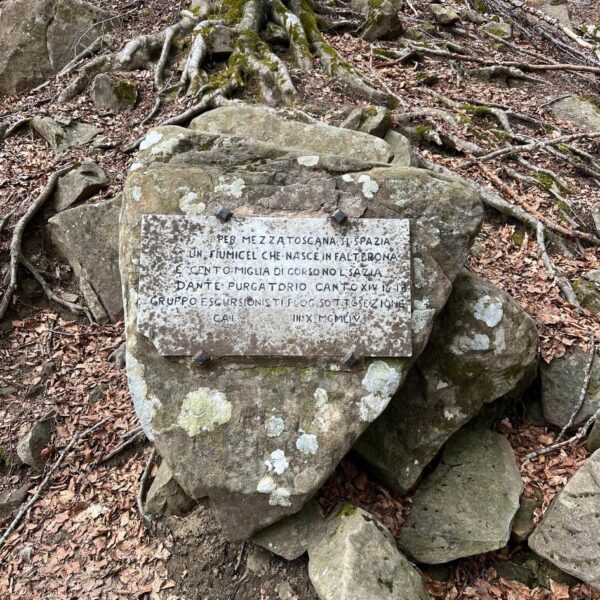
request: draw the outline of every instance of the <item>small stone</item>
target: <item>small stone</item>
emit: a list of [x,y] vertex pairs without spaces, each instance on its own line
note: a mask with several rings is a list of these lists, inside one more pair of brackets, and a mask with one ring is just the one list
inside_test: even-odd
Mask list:
[[354,131],[358,130],[363,120],[363,110],[360,108],[354,108],[349,114],[342,122],[339,126],[342,128],[347,129],[354,130]]
[[582,307],[593,313],[600,313],[600,291],[595,283],[586,279],[581,278],[572,279],[572,285],[578,299]]
[[395,542],[389,531],[370,514],[359,508],[347,505],[342,508],[336,517],[332,519],[330,532],[322,538],[320,542],[309,548],[309,577],[321,600],[394,600],[400,597],[404,600],[425,600],[430,598],[425,588],[421,573],[397,550]]
[[270,560],[270,555],[267,551],[260,547],[254,546],[249,549],[248,552],[246,562],[246,566],[249,571],[258,575],[263,574],[267,570]]
[[555,0],[550,0],[550,1],[538,7],[540,11],[558,21],[559,24],[572,30],[573,26],[571,20],[567,3],[558,2]]
[[222,25],[216,25],[210,28],[210,32],[209,45],[211,54],[230,54],[234,49],[235,44],[234,31],[229,27]]
[[411,144],[407,137],[398,132],[390,129],[385,136],[384,139],[389,145],[393,152],[394,156],[391,162],[396,165],[407,167],[411,166]]
[[116,77],[111,75],[101,73],[94,78],[90,92],[90,96],[94,105],[98,110],[116,113],[126,109],[131,108],[136,104],[138,93],[135,81]]
[[586,274],[586,278],[589,280],[600,284],[600,270],[591,270]]
[[403,26],[399,16],[399,9],[397,0],[369,0],[365,27],[361,35],[362,38],[368,41],[383,40],[395,40],[403,33]]
[[[542,397],[544,416],[549,423],[562,428],[567,424],[577,404],[584,382],[586,366],[589,360],[589,353],[577,347],[572,351],[554,360],[548,365],[543,363],[540,370],[542,389]],[[600,357],[596,356],[593,361],[591,374],[586,396],[582,407],[575,417],[572,427],[577,427],[582,424],[600,408]]]
[[196,504],[193,499],[187,495],[175,480],[171,471],[167,464],[163,461],[160,466],[152,483],[148,491],[145,504],[145,511],[151,514],[158,514],[167,516],[184,514],[190,511]]
[[277,584],[276,591],[278,594],[280,600],[298,600],[297,596],[288,582],[284,582]]
[[88,399],[89,403],[92,404],[105,399],[106,395],[104,386],[99,384],[94,387],[90,393]]
[[589,452],[593,453],[600,448],[600,413],[596,413],[595,421],[590,432],[586,443],[586,447]]
[[505,546],[509,540],[512,522],[519,507],[519,499],[522,489],[522,481],[513,451],[508,441],[500,434],[490,431],[474,429],[462,429],[445,446],[438,466],[420,485],[413,499],[413,505],[400,534],[399,547],[420,562],[431,564],[445,563],[456,559],[499,549]]
[[56,366],[55,362],[52,360],[48,360],[43,363],[41,371],[41,375],[44,377],[47,377],[53,374],[55,370]]
[[43,138],[50,144],[56,156],[63,154],[67,149],[73,146],[81,146],[87,144],[97,135],[102,131],[98,128],[87,124],[74,121],[69,118],[59,117],[52,118],[35,116],[30,123],[31,127]]
[[31,560],[32,552],[32,547],[28,545],[27,545],[20,551],[19,555],[21,559],[25,562],[29,562]]
[[494,565],[498,577],[500,577],[512,581],[517,581],[532,588],[534,581],[534,577],[530,570],[525,566],[521,565],[509,560],[499,560]]
[[44,471],[45,461],[41,456],[41,452],[45,449],[49,442],[52,430],[52,424],[50,419],[36,421],[31,429],[17,444],[17,454],[23,463],[31,466],[35,469],[40,472]]
[[512,539],[518,543],[524,543],[535,528],[534,519],[535,510],[539,504],[538,500],[524,497],[521,500],[520,505],[512,525]]
[[451,7],[440,4],[430,4],[429,7],[434,17],[436,22],[440,25],[448,26],[453,25],[459,21],[460,17],[456,11]]
[[573,95],[552,104],[551,109],[556,116],[579,127],[584,131],[593,132],[600,130],[600,110],[595,103],[584,97]]
[[600,513],[599,508],[600,488],[600,451],[596,451],[577,472],[555,499],[546,512],[542,521],[529,538],[529,546],[535,553],[544,558],[563,571],[581,580],[596,589],[600,589],[600,554],[598,550],[598,541],[600,537]]
[[5,492],[0,496],[0,522],[12,517],[25,500],[30,486],[29,484],[24,484],[16,490]]
[[597,203],[593,204],[590,210],[591,215],[593,220],[596,233],[600,233],[600,203]]
[[552,582],[573,586],[579,583],[576,578],[566,573],[550,562],[530,552],[525,559],[525,566],[531,573],[534,580],[532,586],[539,585],[548,589],[552,589]]
[[340,125],[341,128],[359,131],[378,137],[383,138],[389,130],[392,123],[392,119],[390,111],[386,107],[373,106],[365,108],[359,108],[353,109],[346,119]]
[[53,205],[58,213],[68,208],[75,203],[88,199],[102,189],[108,186],[109,182],[104,172],[97,164],[92,161],[84,161],[83,163],[60,178],[57,183],[56,190],[54,194]]
[[480,31],[490,33],[500,38],[505,39],[510,39],[512,36],[512,26],[508,23],[504,21],[491,21],[484,24],[479,27]]

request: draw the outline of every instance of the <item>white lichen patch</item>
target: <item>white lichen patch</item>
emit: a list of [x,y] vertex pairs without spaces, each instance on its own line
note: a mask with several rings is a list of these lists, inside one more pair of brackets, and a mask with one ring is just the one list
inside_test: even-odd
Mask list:
[[479,298],[475,305],[474,313],[474,317],[480,321],[484,322],[489,328],[496,326],[503,318],[503,303],[494,299],[489,295],[482,296],[484,297]]
[[494,335],[494,353],[499,354],[503,353],[506,349],[505,328],[499,328]]
[[470,336],[457,336],[453,338],[450,348],[455,354],[460,354],[471,351],[487,351],[490,347],[490,339],[486,334],[475,333]]
[[317,165],[319,161],[319,156],[317,155],[308,155],[306,156],[301,156],[297,157],[297,160],[298,164],[309,167],[312,167]]
[[140,187],[135,186],[130,189],[130,194],[132,199],[136,202],[140,202],[142,198],[142,191]]
[[459,407],[446,406],[444,409],[444,415],[445,419],[453,421],[457,420],[463,416]]
[[260,493],[270,494],[277,488],[277,484],[270,475],[266,475],[258,482],[256,490]]
[[289,466],[289,463],[285,455],[283,450],[278,449],[270,453],[270,459],[265,460],[264,463],[269,471],[273,471],[276,475],[282,475],[286,471]]
[[277,437],[283,433],[285,426],[283,419],[280,417],[275,416],[271,416],[268,420],[265,425],[266,432],[268,437],[272,438]]
[[322,388],[317,388],[314,394],[315,401],[317,410],[322,411],[327,409],[328,405],[328,395],[326,390]]
[[362,183],[362,192],[365,197],[369,199],[373,198],[375,194],[379,191],[379,187],[378,183],[369,176],[365,174],[361,174],[358,179],[358,183]]
[[185,214],[192,216],[202,215],[205,212],[206,206],[204,202],[198,202],[198,194],[190,191],[181,197],[179,203],[180,210]]
[[160,156],[170,156],[174,154],[178,146],[180,141],[184,137],[181,135],[177,135],[177,136],[169,138],[159,144],[153,145],[151,151],[150,150],[151,155]]
[[383,361],[376,361],[370,364],[366,374],[362,381],[362,386],[366,391],[371,393],[389,397],[395,393],[400,383],[400,373]]
[[141,425],[148,439],[154,440],[154,433],[151,424],[158,408],[162,405],[157,398],[149,397],[147,385],[145,378],[145,366],[135,358],[128,350],[126,353],[126,361],[128,384],[135,410]]
[[361,421],[366,422],[372,422],[385,410],[390,400],[389,396],[383,396],[376,394],[369,394],[369,395],[361,398],[359,402],[359,416]]
[[349,183],[354,181],[353,176],[349,174],[345,174],[342,176],[342,180]]
[[246,185],[243,179],[239,178],[236,179],[231,182],[227,182],[223,176],[219,176],[219,183],[214,189],[215,192],[221,192],[236,198],[240,198],[244,189],[245,189]]
[[157,131],[153,130],[148,133],[144,139],[140,144],[139,149],[144,150],[158,143],[163,137],[162,133]]
[[138,170],[143,167],[143,163],[139,162],[133,162],[129,168],[129,171],[132,172]]
[[301,453],[311,455],[315,454],[319,446],[318,441],[316,435],[306,433],[300,430],[300,435],[296,441],[296,447]]
[[201,432],[206,432],[214,430],[217,426],[225,424],[230,420],[232,412],[232,405],[226,398],[225,394],[219,391],[206,387],[202,387],[186,395],[183,401],[177,421],[178,425],[184,429],[191,438]]
[[435,390],[439,390],[444,389],[449,387],[449,384],[446,382],[442,380],[438,381],[438,382]]
[[274,506],[290,506],[290,491],[283,487],[279,487],[273,491],[270,495],[269,501],[269,505]]

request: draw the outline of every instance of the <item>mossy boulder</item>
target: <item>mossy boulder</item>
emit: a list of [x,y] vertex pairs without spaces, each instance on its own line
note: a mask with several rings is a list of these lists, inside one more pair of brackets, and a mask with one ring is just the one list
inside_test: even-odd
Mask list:
[[138,95],[136,82],[132,80],[114,76],[105,73],[101,73],[94,78],[90,91],[90,96],[94,105],[98,110],[113,113],[119,112],[128,108],[132,108],[136,104]]
[[580,128],[584,131],[595,132],[600,130],[600,117],[599,98],[589,98],[573,95],[552,104],[551,109],[556,116]]
[[[380,478],[398,492],[403,493],[412,488],[425,468],[437,454],[445,442],[487,404],[509,394],[517,394],[534,378],[537,366],[537,333],[535,324],[514,299],[491,284],[465,271],[456,278],[450,299],[435,325],[427,347],[411,371],[405,384],[382,415],[359,440],[356,449]],[[417,282],[421,276],[419,262],[415,261],[414,276]]]
[[[352,158],[339,156],[338,134],[312,141],[304,134],[289,144],[304,123],[276,124],[271,128],[283,144],[268,144],[251,139],[250,119],[242,137],[206,131],[228,127],[222,112],[214,111],[217,123],[211,125],[209,115],[193,130],[165,126],[148,132],[126,181],[120,224],[120,259],[126,315],[128,381],[139,420],[183,490],[194,499],[208,498],[228,537],[241,539],[299,510],[311,498],[365,429],[384,409],[426,344],[435,317],[443,307],[481,223],[482,207],[479,194],[456,178],[410,168],[373,164],[373,148],[386,148],[385,142],[372,136],[337,130],[353,136]],[[348,370],[332,359],[262,358],[231,359],[224,357],[200,369],[187,358],[170,358],[160,355],[150,339],[138,333],[137,320],[140,237],[140,218],[142,214],[213,215],[224,204],[239,215],[329,216],[338,205],[350,216],[368,218],[410,218],[412,225],[411,253],[423,276],[414,283],[412,319],[412,358],[367,360]],[[249,115],[246,108],[240,108],[239,120],[234,110],[229,112],[232,130]],[[299,149],[297,144],[320,144],[320,151]],[[259,120],[256,136],[269,135]]]

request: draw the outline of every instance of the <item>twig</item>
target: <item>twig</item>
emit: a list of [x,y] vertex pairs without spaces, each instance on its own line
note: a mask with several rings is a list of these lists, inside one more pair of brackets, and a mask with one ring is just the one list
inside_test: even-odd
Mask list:
[[21,247],[25,228],[36,213],[51,195],[59,179],[73,168],[73,164],[55,172],[51,175],[46,184],[36,199],[30,206],[25,213],[19,220],[13,232],[10,249],[10,259],[8,284],[0,304],[0,320],[4,317],[17,287],[17,275],[18,265],[23,261],[22,251]]
[[583,407],[587,393],[591,376],[592,368],[595,356],[595,341],[594,332],[592,331],[590,335],[590,348],[589,359],[585,371],[584,379],[578,401],[568,421],[557,436],[556,442],[560,442],[566,433],[573,425],[576,417]]
[[146,492],[147,482],[155,460],[156,454],[156,448],[153,448],[150,455],[148,462],[140,480],[140,484],[136,499],[138,510],[142,518],[144,525],[148,528],[150,528],[152,524],[152,520],[145,511],[143,505]]
[[246,543],[245,539],[242,543],[240,550],[238,554],[237,560],[234,568],[234,572],[237,573],[241,564],[245,548]]
[[108,417],[82,431],[75,434],[71,439],[69,443],[61,452],[57,460],[48,471],[46,475],[40,484],[35,494],[31,497],[29,501],[22,506],[12,522],[8,526],[0,539],[0,548],[4,545],[10,535],[27,513],[39,497],[54,473],[62,463],[67,455],[79,440],[84,438],[112,419]]
[[97,460],[95,464],[98,465],[102,464],[108,461],[116,456],[125,449],[141,440],[145,439],[145,434],[142,432],[138,432],[134,435],[133,435],[127,439],[116,448],[108,454]]

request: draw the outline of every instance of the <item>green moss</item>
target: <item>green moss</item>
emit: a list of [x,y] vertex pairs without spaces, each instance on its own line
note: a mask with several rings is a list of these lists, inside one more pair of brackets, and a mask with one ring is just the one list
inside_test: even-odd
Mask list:
[[419,136],[424,137],[426,137],[432,133],[432,129],[430,127],[423,125],[416,125],[415,130]]
[[473,4],[474,4],[475,9],[480,12],[485,13],[489,12],[489,10],[485,1],[486,0],[474,0]]
[[125,103],[130,106],[134,105],[137,99],[137,93],[136,86],[134,82],[130,80],[118,80],[116,84],[113,89],[115,95],[117,99],[121,102]]
[[347,505],[343,505],[339,513],[340,518],[341,517],[346,517],[351,516],[357,513],[357,507],[353,505],[345,504]]
[[518,247],[521,247],[523,244],[525,239],[525,235],[523,231],[517,230],[515,230],[512,236],[512,240],[514,244]]

